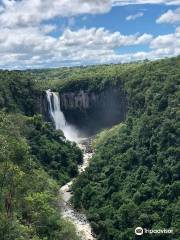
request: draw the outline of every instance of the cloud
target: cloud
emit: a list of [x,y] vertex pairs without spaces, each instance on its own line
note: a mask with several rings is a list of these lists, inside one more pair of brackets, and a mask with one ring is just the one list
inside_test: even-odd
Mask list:
[[119,5],[121,6],[131,4],[146,4],[150,3],[155,4],[159,3],[168,5],[172,4],[176,5],[180,5],[179,0],[119,0],[72,0],[30,0],[32,1],[24,0],[19,1],[11,0],[3,0],[1,5],[0,12],[0,25],[10,27],[32,25],[57,17],[71,17],[76,16],[82,14],[100,14],[105,13],[110,11],[113,6]]
[[[75,64],[80,64],[110,63],[127,62],[139,60],[150,59],[157,59],[172,56],[176,56],[180,54],[180,28],[176,29],[175,33],[159,36],[155,38],[148,34],[138,35],[128,35],[130,36],[123,35],[118,32],[112,33],[102,28],[92,28],[90,29],[81,29],[76,32],[67,29],[64,33],[59,39],[59,52],[65,61],[63,62],[69,61]],[[140,52],[124,54],[119,54],[116,50],[122,47],[127,46],[134,46],[139,44],[149,44],[149,51],[145,52],[142,51]],[[56,60],[59,58],[56,54]]]
[[169,23],[171,24],[176,23],[180,23],[180,8],[177,8],[177,9],[173,11],[174,10],[169,10],[165,13],[160,16],[156,21],[156,23]]
[[9,66],[14,67],[14,65],[25,68],[29,66],[33,67],[42,65],[45,66],[48,64],[55,65],[63,65],[67,62],[72,65],[77,63],[82,64],[86,62],[91,63],[96,62],[97,59],[109,59],[111,55],[114,58],[116,48],[117,49],[126,46],[132,46],[142,44],[149,44],[152,40],[152,36],[148,34],[144,34],[124,35],[119,32],[111,32],[102,28],[92,28],[88,29],[84,28],[74,31],[67,28],[59,38],[53,37],[46,33],[54,29],[54,26],[46,25],[42,28],[35,27],[7,28],[0,29],[1,33],[0,38],[0,66],[2,67]]
[[[146,58],[155,59],[160,57],[177,55],[180,51],[179,42],[180,29],[178,27],[175,33],[161,36],[155,38],[150,34],[145,33],[141,35],[139,34],[124,35],[119,32],[111,32],[103,28],[83,28],[76,31],[69,29],[63,29],[60,36],[54,36],[50,33],[61,27],[60,24],[54,25],[49,21],[56,17],[67,17],[69,26],[73,26],[74,22],[74,16],[84,14],[101,14],[109,11],[116,4],[120,5],[148,3],[155,3],[174,4],[180,1],[140,0],[129,0],[125,1],[117,0],[52,0],[23,0],[19,1],[11,0],[3,0],[0,6],[0,68],[33,68],[52,67],[86,64],[126,62],[134,60],[141,60]],[[148,52],[142,52],[123,54],[119,54],[119,50],[124,47],[131,46],[136,46],[142,44],[146,44],[150,47]]]
[[167,50],[171,53],[169,54],[173,54],[177,55],[179,53],[180,49],[180,27],[178,27],[177,29],[176,27],[175,33],[165,35],[161,35],[153,39],[150,44],[150,48],[155,49],[163,50]]
[[0,15],[0,24],[7,27],[23,26],[28,25],[34,25],[43,21],[51,19],[55,17],[71,17],[82,14],[99,14],[104,13],[110,11],[112,6],[110,0],[91,0],[93,1],[85,0],[52,0],[36,0],[26,1],[28,0],[15,1],[3,0],[3,10]]
[[173,5],[180,5],[180,1],[178,0],[112,0],[112,5],[115,6],[121,6],[133,4],[158,4]]
[[134,20],[143,16],[144,16],[144,13],[143,12],[139,12],[139,13],[132,15],[127,16],[126,19],[128,21]]
[[47,24],[43,25],[40,27],[41,31],[47,34],[52,32],[56,30],[57,30],[57,26],[52,24]]
[[61,45],[78,47],[79,46],[86,48],[92,48],[96,49],[99,47],[105,49],[118,48],[118,47],[134,45],[143,44],[150,42],[152,40],[152,36],[148,34],[138,35],[137,34],[133,35],[123,35],[119,32],[115,32],[111,33],[110,31],[106,30],[103,28],[92,28],[88,29],[84,28],[77,31],[72,31],[68,28],[59,39]]
[[[147,59],[156,59],[168,56],[175,56],[180,54],[180,28],[176,29],[175,33],[166,35],[159,36],[155,38],[148,34],[144,34],[124,35],[119,32],[111,32],[103,28],[92,28],[88,29],[84,28],[74,31],[66,29],[60,37],[56,38],[48,35],[44,29],[35,27],[21,28],[10,29],[8,28],[1,29],[0,42],[0,64],[1,68],[39,68],[52,66],[53,67],[88,64],[111,63],[126,62]],[[150,47],[149,51],[124,54],[120,54],[117,50],[127,46],[133,46],[141,44],[148,44]]]

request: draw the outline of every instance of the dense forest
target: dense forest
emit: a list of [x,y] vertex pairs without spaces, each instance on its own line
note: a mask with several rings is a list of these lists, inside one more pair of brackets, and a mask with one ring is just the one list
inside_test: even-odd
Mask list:
[[180,171],[179,152],[179,115],[179,102],[180,94],[178,86],[180,77],[180,58],[176,58],[142,64],[127,72],[123,73],[123,83],[128,95],[129,112],[125,122],[99,134],[94,141],[94,147],[96,152],[90,166],[86,172],[78,178],[73,187],[74,193],[73,203],[75,207],[87,212],[90,221],[98,239],[105,240],[125,240],[136,239],[134,229],[138,226],[150,229],[173,229],[175,234],[160,234],[143,236],[143,239],[159,239],[166,240],[179,239],[180,219],[180,203],[179,199],[180,187],[179,175]]
[[28,76],[32,78],[34,83],[35,88],[39,91],[40,90],[44,90],[48,88],[57,91],[61,92],[68,91],[76,91],[83,90],[97,92],[103,91],[106,87],[115,86],[121,82],[121,81],[128,72],[132,72],[133,70],[138,71],[138,68],[144,64],[149,63],[146,61],[144,62],[140,62],[125,64],[98,65],[67,68],[52,69],[42,70],[29,70],[29,74]]
[[26,73],[20,72],[15,72],[1,71],[0,76],[0,105],[1,109],[0,114],[0,205],[0,240],[31,240],[43,240],[47,239],[52,240],[60,239],[77,240],[74,226],[61,218],[60,211],[58,204],[58,193],[59,187],[73,177],[77,175],[77,166],[82,160],[82,154],[79,148],[73,143],[67,141],[61,131],[55,131],[52,125],[44,121],[40,115],[35,114],[35,97],[37,93],[33,86],[33,82],[28,78]]
[[78,164],[82,162],[82,154],[77,145],[66,140],[61,130],[55,131],[52,124],[45,121],[43,117],[37,113],[37,100],[44,90],[49,88],[56,91],[78,91],[82,90],[100,92],[111,87],[123,87],[127,94],[128,102],[128,112],[126,121],[103,131],[97,134],[92,142],[95,153],[87,171],[78,177],[73,186],[74,195],[72,202],[75,208],[86,213],[98,240],[123,240],[138,239],[133,230],[138,226],[150,229],[174,229],[174,234],[143,235],[143,239],[178,240],[178,229],[180,229],[180,205],[179,198],[180,186],[179,175],[180,171],[178,141],[179,117],[179,101],[180,57],[151,62],[140,62],[127,64],[107,65],[101,65],[84,67],[19,71],[0,71],[0,213],[0,240],[25,240],[29,239],[36,240],[77,240],[74,226],[62,219],[58,204],[58,188],[76,176],[78,172]]

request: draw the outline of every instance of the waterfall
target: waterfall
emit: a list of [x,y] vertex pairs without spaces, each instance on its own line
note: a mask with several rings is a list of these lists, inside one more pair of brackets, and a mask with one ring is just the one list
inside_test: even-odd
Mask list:
[[49,90],[46,91],[46,92],[49,105],[49,109],[52,120],[53,119],[55,126],[55,127],[57,130],[59,129],[63,130],[64,129],[66,125],[66,121],[63,113],[61,110],[60,105],[60,100],[59,93],[53,92],[52,92]]
[[78,132],[76,128],[71,125],[67,123],[64,115],[61,109],[60,102],[60,98],[59,93],[55,92],[50,91],[52,90],[47,90],[46,93],[46,95],[49,107],[49,113],[54,123],[56,130],[60,130],[59,129],[63,131],[65,136],[68,140],[74,141],[78,141]]

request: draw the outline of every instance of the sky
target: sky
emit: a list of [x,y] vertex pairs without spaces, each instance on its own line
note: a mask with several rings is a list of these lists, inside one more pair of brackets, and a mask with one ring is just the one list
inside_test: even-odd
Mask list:
[[180,55],[180,0],[0,0],[0,69],[19,69],[52,68],[56,67],[112,63],[123,63],[148,59],[153,60],[168,57]]

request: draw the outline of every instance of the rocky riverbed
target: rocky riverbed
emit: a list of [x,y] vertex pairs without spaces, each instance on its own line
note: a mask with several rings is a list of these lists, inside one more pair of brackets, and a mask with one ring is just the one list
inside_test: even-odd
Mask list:
[[[70,198],[72,197],[71,186],[73,183],[74,179],[62,187],[61,188],[59,192],[60,196],[60,204],[62,215],[62,216],[70,221],[75,225],[77,233],[80,237],[83,240],[95,240],[95,237],[93,233],[90,225],[85,215],[76,211],[71,205],[70,202]],[[88,166],[93,154],[91,146],[91,142],[90,139],[84,139],[80,141],[79,146],[82,149],[83,153],[83,161],[82,165],[79,165],[79,174],[80,174],[85,171]]]

